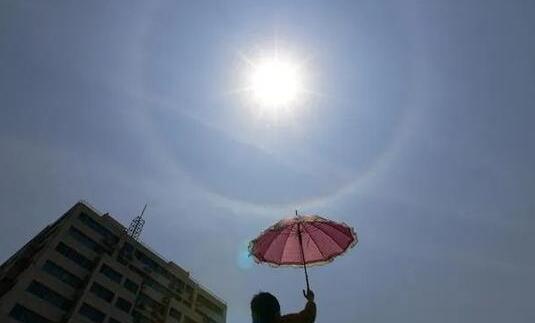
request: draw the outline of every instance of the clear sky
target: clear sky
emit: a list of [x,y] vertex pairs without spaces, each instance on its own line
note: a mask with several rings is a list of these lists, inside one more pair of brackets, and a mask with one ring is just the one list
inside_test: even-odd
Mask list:
[[[302,308],[303,273],[295,269],[275,269],[251,264],[245,256],[246,243],[266,227],[297,208],[304,213],[317,213],[356,226],[360,239],[359,246],[330,265],[310,269],[311,284],[317,295],[318,322],[467,322],[534,322],[533,293],[535,286],[535,143],[535,1],[376,1],[37,1],[5,0],[0,3],[0,251],[1,262],[81,198],[127,224],[149,202],[142,240],[176,262],[228,302],[228,323],[250,323],[249,298],[260,290],[269,290],[279,297],[284,313]],[[238,91],[246,59],[275,45],[306,63],[308,96],[297,109],[276,118],[263,115]]]

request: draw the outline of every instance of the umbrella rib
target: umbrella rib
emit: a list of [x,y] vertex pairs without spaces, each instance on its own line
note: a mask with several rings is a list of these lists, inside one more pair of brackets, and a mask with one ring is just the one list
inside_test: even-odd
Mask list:
[[318,250],[322,256],[323,259],[325,259],[325,256],[317,243],[313,237],[310,233],[306,228],[306,227],[303,226],[305,231],[310,237],[312,241],[316,246]]
[[[312,221],[311,224],[311,225],[318,229],[320,231],[326,236],[330,239],[343,251],[346,249],[340,245],[337,241],[328,234],[320,227],[316,227]],[[341,232],[342,231],[336,230],[339,232]]]

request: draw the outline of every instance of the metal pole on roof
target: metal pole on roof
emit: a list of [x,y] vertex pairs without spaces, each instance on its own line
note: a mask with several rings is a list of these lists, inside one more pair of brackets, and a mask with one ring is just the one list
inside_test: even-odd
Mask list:
[[147,204],[145,204],[141,213],[141,214],[133,219],[128,229],[127,234],[131,237],[136,240],[138,240],[142,230],[145,223],[145,221],[143,218],[144,213],[147,207]]

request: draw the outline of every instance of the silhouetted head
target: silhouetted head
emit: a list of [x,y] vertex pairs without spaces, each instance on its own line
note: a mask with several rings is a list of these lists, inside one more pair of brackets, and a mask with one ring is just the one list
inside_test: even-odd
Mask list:
[[267,292],[260,292],[253,297],[251,301],[251,308],[253,323],[272,323],[276,319],[280,317],[280,306],[278,301],[276,297],[271,294]]

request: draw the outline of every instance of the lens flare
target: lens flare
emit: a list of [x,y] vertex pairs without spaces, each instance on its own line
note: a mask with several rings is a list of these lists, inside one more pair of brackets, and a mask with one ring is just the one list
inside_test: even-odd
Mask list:
[[238,250],[237,253],[236,258],[237,266],[242,270],[247,270],[253,267],[254,262],[249,253],[248,247],[249,243],[248,241],[243,241],[240,245]]

